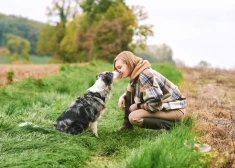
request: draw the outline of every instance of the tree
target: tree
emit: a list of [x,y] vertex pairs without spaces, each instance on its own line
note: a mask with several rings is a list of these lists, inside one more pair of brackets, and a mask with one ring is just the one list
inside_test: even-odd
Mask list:
[[47,14],[49,17],[53,16],[57,16],[59,17],[59,21],[57,22],[55,27],[58,46],[59,47],[58,49],[56,54],[58,58],[64,60],[65,63],[66,61],[66,59],[64,57],[64,53],[61,51],[60,44],[63,39],[65,35],[67,25],[68,21],[72,20],[73,19],[78,15],[80,7],[79,6],[79,1],[77,0],[53,0],[52,5],[53,3],[53,7],[51,8],[48,7],[47,10]]
[[37,53],[45,55],[52,55],[56,53],[59,49],[59,43],[57,39],[57,31],[56,27],[48,24],[47,24],[40,30],[39,35],[39,36],[37,48]]
[[[80,29],[83,17],[84,18],[83,15],[79,16],[69,23],[66,29],[65,35],[63,39],[60,44],[60,47],[61,51],[64,55],[64,60],[65,58],[66,62],[82,62],[83,58],[79,57],[78,56],[77,52],[78,40],[77,38],[81,28]],[[81,44],[85,45],[87,42],[87,40],[86,40]]]
[[144,7],[142,6],[132,6],[132,9],[133,13],[136,17],[136,19],[133,25],[132,29],[134,30],[134,34],[133,41],[131,45],[133,50],[137,48],[138,47],[144,49],[145,49],[147,45],[146,44],[148,35],[149,36],[153,36],[153,31],[151,30],[153,26],[153,25],[140,24],[140,23],[148,18],[148,17],[147,13],[143,11],[144,9]]
[[7,41],[7,37],[6,39],[7,34],[13,34],[21,37],[28,40],[29,41],[31,46],[30,48],[30,52],[31,54],[35,54],[36,52],[36,48],[38,40],[38,33],[41,28],[44,24],[42,23],[27,19],[28,18],[19,17],[11,15],[7,16],[8,15],[0,15],[0,46],[2,47],[6,46]]
[[13,60],[18,60],[18,56],[20,55],[28,61],[29,61],[30,42],[27,40],[21,37],[13,35],[14,34],[8,34],[7,37],[7,47],[11,53],[12,57],[13,55]]
[[[70,11],[72,0],[53,0],[53,8],[49,10],[49,14],[59,15],[60,20],[55,24],[49,26],[51,27],[45,27],[40,33],[38,51],[42,51],[43,50],[53,52],[53,55],[65,62],[75,62],[73,61],[86,62],[95,59],[105,59],[111,61],[120,52],[124,50],[133,50],[136,46],[145,44],[148,35],[152,35],[151,26],[141,25],[137,22],[146,18],[146,16],[142,10],[135,10],[138,14],[138,16],[135,15],[133,10],[126,5],[123,0],[84,0],[80,5],[83,10],[83,14],[73,19],[72,18],[77,15],[77,12]],[[53,43],[53,45],[49,45],[47,42],[43,42],[44,38]],[[134,35],[138,35],[139,40],[133,42]],[[79,1],[73,1],[76,5]]]
[[129,48],[129,44],[131,44],[133,35],[134,35],[134,32],[131,26],[130,27],[131,23],[135,22],[135,17],[130,9],[125,6],[125,4],[121,3],[117,3],[117,4],[110,6],[103,16],[104,19],[100,19],[100,20],[97,25],[95,31],[95,37],[93,41],[93,52],[97,55],[96,57],[100,59],[105,59],[111,62],[112,62],[116,54],[117,55],[120,51],[127,50],[132,50]]
[[206,61],[202,60],[198,63],[197,67],[202,68],[209,68],[210,66],[210,64]]
[[10,52],[7,48],[3,47],[5,48],[0,48],[0,55],[7,56],[11,55],[10,54]]
[[156,62],[169,63],[175,65],[175,63],[173,59],[173,52],[170,46],[166,45],[167,44],[164,44],[160,45],[155,45],[149,46],[143,50],[142,48],[137,48],[136,51],[137,55],[141,57],[150,61],[151,62]]
[[[115,56],[120,52],[124,50],[133,50],[137,46],[141,45],[144,46],[146,42],[147,36],[152,35],[151,26],[143,25],[139,25],[138,21],[146,19],[145,13],[139,8],[135,8],[131,9],[121,0],[86,0],[81,6],[85,13],[86,21],[88,21],[89,25],[86,24],[85,28],[81,30],[84,32],[79,34],[83,37],[78,38],[79,42],[80,40],[84,41],[84,39],[89,39],[90,45],[87,50],[88,55],[92,55],[96,58],[100,58],[112,61]],[[138,34],[138,40],[133,42],[133,37]],[[79,45],[78,50],[84,52],[84,48],[80,47]]]

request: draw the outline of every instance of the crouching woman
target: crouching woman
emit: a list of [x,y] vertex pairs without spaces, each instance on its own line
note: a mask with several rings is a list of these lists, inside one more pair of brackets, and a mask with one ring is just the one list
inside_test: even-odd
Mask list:
[[186,100],[181,94],[178,87],[161,74],[155,70],[151,68],[151,65],[148,61],[136,56],[130,51],[124,51],[118,54],[114,60],[114,69],[119,72],[119,79],[126,78],[130,79],[126,92],[119,97],[118,106],[120,110],[124,111],[124,121],[119,130],[128,129],[133,129],[133,126],[136,126],[149,129],[165,129],[167,130],[171,128],[176,124],[180,123],[184,119],[186,112]]

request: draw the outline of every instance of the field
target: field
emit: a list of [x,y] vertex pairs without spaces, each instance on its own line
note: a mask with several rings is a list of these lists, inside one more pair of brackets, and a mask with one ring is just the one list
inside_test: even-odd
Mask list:
[[[196,117],[196,122],[195,129],[202,133],[199,136],[200,141],[211,145],[212,149],[217,152],[213,157],[215,158],[214,162],[211,167],[235,167],[235,93],[235,71],[233,70],[210,69],[188,68],[183,68],[184,80],[180,85],[181,91],[182,89],[184,93],[187,98],[188,108],[188,112]],[[227,165],[224,165],[218,162],[223,162],[227,159]]]
[[[123,133],[115,131],[121,123],[122,117],[116,106],[118,97],[124,90],[127,80],[120,83],[115,83],[113,95],[108,103],[108,108],[99,125],[101,137],[97,140],[88,131],[82,136],[74,136],[66,135],[50,130],[53,121],[77,94],[81,94],[84,90],[94,82],[93,76],[97,71],[101,71],[102,67],[110,70],[112,66],[104,63],[92,63],[88,66],[84,66],[73,67],[66,65],[0,65],[0,96],[0,100],[2,109],[0,118],[1,140],[4,145],[0,146],[1,158],[3,167],[9,166],[14,167],[35,166],[34,163],[41,167],[76,167],[73,157],[78,157],[76,165],[90,167],[127,167],[131,165],[136,168],[142,164],[136,161],[136,157],[141,158],[149,153],[140,153],[149,148],[153,148],[153,139],[157,140],[157,145],[162,145],[167,149],[172,149],[172,155],[164,155],[164,150],[160,151],[160,154],[167,159],[171,166],[175,164],[179,167],[206,167],[235,167],[235,94],[235,71],[212,69],[181,68],[183,75],[183,80],[173,79],[178,74],[168,74],[179,87],[182,93],[187,97],[188,107],[188,116],[191,116],[195,121],[192,131],[194,135],[192,138],[187,131],[187,127],[172,131],[172,133],[158,132],[150,130],[136,129],[133,133],[125,132]],[[210,145],[212,149],[210,152],[198,156],[192,147],[194,143],[206,143]],[[24,129],[16,128],[16,125],[22,121],[30,121],[37,125],[45,125],[38,128],[28,127]],[[181,156],[181,160],[185,159],[186,164],[174,162],[174,155],[182,154],[188,157]],[[77,88],[69,84],[70,76],[78,79],[72,79],[79,84],[79,92],[75,92]],[[174,147],[170,144],[164,144],[162,140],[175,139],[176,153],[174,153]],[[69,156],[62,159],[57,152],[62,150],[66,147],[64,154]],[[15,72],[11,83],[7,78],[10,71]],[[186,141],[191,145],[191,149],[183,149]],[[25,95],[24,99],[20,100],[19,94]],[[176,152],[180,150],[178,145],[182,145],[182,149],[181,153]],[[164,66],[159,65],[160,70],[164,71]],[[79,154],[72,149],[79,148]],[[165,162],[161,162],[162,167],[167,166]],[[52,156],[42,156],[50,153]],[[53,79],[47,75],[54,75]],[[146,161],[151,160],[151,155]],[[35,110],[41,111],[40,113],[33,111]],[[18,82],[24,79],[27,79],[22,82]],[[15,101],[13,96],[17,96]],[[193,158],[188,158],[190,154]],[[24,107],[19,106],[22,103]],[[31,158],[27,159],[30,154]],[[46,113],[50,110],[50,114]],[[69,159],[72,164],[69,164]],[[114,119],[110,118],[112,115]],[[193,160],[195,157],[197,161]],[[56,83],[54,87],[52,85]]]

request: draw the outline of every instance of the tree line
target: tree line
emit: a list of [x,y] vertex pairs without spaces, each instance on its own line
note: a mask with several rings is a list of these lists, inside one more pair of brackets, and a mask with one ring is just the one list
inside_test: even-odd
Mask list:
[[30,48],[29,54],[36,54],[36,50],[38,38],[39,31],[43,26],[45,24],[36,21],[30,20],[26,18],[21,17],[12,15],[5,15],[0,13],[0,47],[5,47],[7,44],[8,37],[7,39],[8,34],[11,34],[15,36],[18,36],[28,41],[29,42],[31,47]]
[[[156,52],[149,52],[148,49],[143,50],[146,46],[147,37],[153,35],[152,29],[152,25],[141,24],[141,21],[146,20],[148,16],[141,6],[136,6],[130,7],[126,5],[124,0],[53,0],[52,6],[47,8],[47,17],[57,18],[55,22],[51,22],[46,24],[38,23],[36,24],[31,21],[17,21],[15,29],[13,28],[7,30],[11,24],[7,24],[6,17],[0,15],[0,46],[6,46],[13,55],[22,54],[27,60],[28,58],[26,53],[27,51],[31,54],[52,55],[54,59],[60,62],[86,62],[98,59],[103,59],[112,62],[115,56],[121,51],[128,50],[135,52],[141,56],[148,56],[151,61],[159,61],[159,59],[152,59],[152,57],[156,57]],[[170,54],[168,59],[172,62],[172,50],[166,45],[163,48],[158,46],[158,56],[163,57],[164,53]],[[161,48],[166,51],[163,52],[159,52],[160,47]],[[15,17],[11,17],[13,23]],[[2,25],[6,25],[4,29],[2,29]],[[18,42],[13,43],[16,39]]]

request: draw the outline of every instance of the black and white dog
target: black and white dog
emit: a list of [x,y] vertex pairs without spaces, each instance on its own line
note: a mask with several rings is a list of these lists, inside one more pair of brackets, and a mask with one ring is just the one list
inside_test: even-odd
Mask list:
[[105,99],[110,97],[111,90],[113,81],[117,78],[119,74],[116,70],[112,72],[102,72],[96,75],[96,81],[94,85],[88,89],[87,89],[86,93],[82,96],[77,98],[62,114],[63,115],[59,116],[54,125],[54,128],[59,131],[73,134],[77,134],[81,133],[89,127],[96,136],[98,137],[97,127],[98,121],[99,118],[104,111],[106,106],[105,103]]

